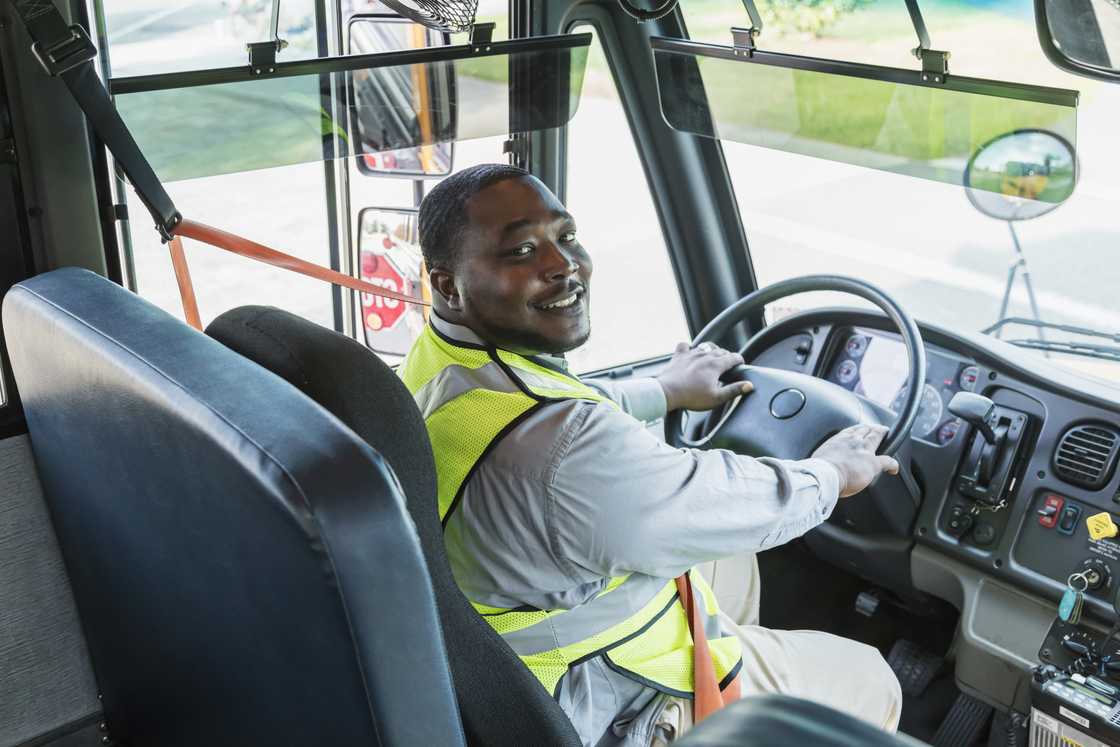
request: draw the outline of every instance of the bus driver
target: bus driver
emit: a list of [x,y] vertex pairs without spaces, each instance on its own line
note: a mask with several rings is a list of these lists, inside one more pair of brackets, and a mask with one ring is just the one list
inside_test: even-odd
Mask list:
[[795,695],[841,709],[892,732],[897,726],[902,702],[899,684],[877,649],[823,632],[770,630],[757,626],[758,584],[754,553],[798,537],[827,519],[838,499],[861,491],[881,472],[897,473],[896,460],[874,453],[886,430],[878,426],[853,426],[827,440],[808,460],[757,459],[721,450],[676,449],[656,438],[643,425],[678,407],[704,411],[751,389],[749,384],[722,385],[718,378],[743,358],[711,345],[680,346],[658,377],[602,385],[583,382],[569,372],[563,354],[588,340],[592,261],[577,238],[574,220],[543,183],[517,167],[493,164],[465,169],[445,179],[423,200],[419,215],[420,240],[433,288],[433,314],[399,370],[424,415],[437,466],[440,511],[450,563],[461,590],[557,699],[586,745],[649,745],[672,741],[692,724],[692,642],[674,578],[703,563],[714,590],[695,571],[689,574],[720,687]]

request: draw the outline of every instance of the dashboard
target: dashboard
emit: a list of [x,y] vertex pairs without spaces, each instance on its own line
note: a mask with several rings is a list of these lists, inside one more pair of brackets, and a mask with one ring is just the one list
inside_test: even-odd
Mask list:
[[[928,360],[921,405],[908,445],[900,455],[914,480],[882,479],[869,493],[839,502],[827,526],[805,537],[817,555],[903,594],[909,590],[913,547],[930,548],[938,557],[968,566],[1055,606],[1071,574],[1093,566],[1100,571],[1101,585],[1086,592],[1085,613],[1109,624],[1117,618],[1111,602],[1120,585],[1120,538],[1093,540],[1089,535],[1085,519],[1105,511],[1120,525],[1120,389],[1057,367],[1035,351],[1019,349],[994,338],[920,324]],[[805,373],[845,388],[895,414],[906,397],[907,357],[899,335],[876,313],[824,308],[785,318],[759,335],[745,353],[748,363]],[[1000,449],[993,449],[977,428],[949,412],[949,402],[959,391],[987,396],[995,408]]]

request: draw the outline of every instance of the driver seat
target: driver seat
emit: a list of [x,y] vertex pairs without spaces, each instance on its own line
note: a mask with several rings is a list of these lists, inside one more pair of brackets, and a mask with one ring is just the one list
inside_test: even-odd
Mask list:
[[381,359],[358,342],[290,313],[272,307],[244,306],[223,313],[207,326],[206,333],[238,353],[277,374],[341,420],[386,460],[399,480],[420,541],[434,591],[454,687],[468,744],[489,746],[539,744],[577,747],[580,739],[562,709],[500,637],[471,606],[455,582],[444,550],[443,533],[438,516],[435,462],[422,417],[408,389]]
[[[410,393],[392,370],[376,355],[358,342],[293,314],[272,307],[244,306],[223,313],[208,326],[205,333],[283,378],[334,415],[382,455],[397,476],[417,530],[433,588],[449,666],[467,743],[487,747],[534,745],[561,747],[582,745],[579,736],[559,706],[501,638],[471,606],[454,581],[444,548],[442,528],[438,518],[434,459],[422,417]],[[902,735],[889,735],[855,718],[821,705],[782,694],[749,697],[728,706],[677,742],[682,747],[786,747],[791,744],[812,747],[919,747],[919,743]]]

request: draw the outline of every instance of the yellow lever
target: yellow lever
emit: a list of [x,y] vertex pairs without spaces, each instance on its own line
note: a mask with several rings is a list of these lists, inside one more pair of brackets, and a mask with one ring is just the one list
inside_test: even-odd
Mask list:
[[1103,512],[1090,516],[1086,519],[1086,523],[1090,536],[1092,540],[1099,540],[1114,537],[1120,532],[1120,528],[1114,523],[1109,512]]

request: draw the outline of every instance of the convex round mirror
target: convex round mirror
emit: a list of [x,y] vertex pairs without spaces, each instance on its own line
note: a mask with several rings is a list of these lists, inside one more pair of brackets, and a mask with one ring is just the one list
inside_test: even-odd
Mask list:
[[969,201],[984,214],[1004,221],[1017,221],[1035,218],[1052,210],[1064,202],[1073,192],[1078,177],[1076,156],[1070,143],[1057,134],[1042,130],[1024,129],[1000,135],[980,147],[970,158],[964,173],[964,184]]

